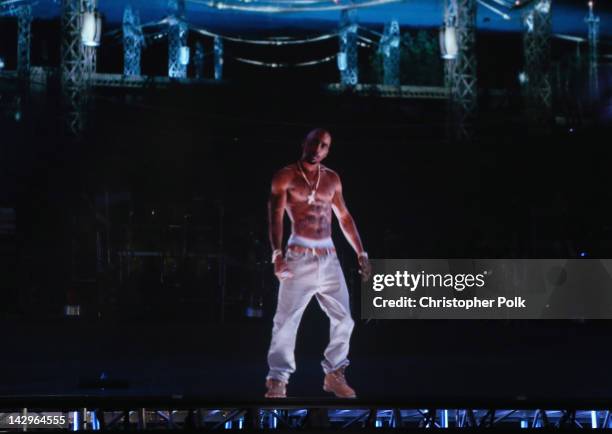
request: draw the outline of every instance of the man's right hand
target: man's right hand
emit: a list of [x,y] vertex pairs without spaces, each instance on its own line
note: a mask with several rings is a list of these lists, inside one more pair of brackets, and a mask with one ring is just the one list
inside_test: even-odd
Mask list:
[[278,256],[274,262],[274,272],[277,278],[281,281],[293,277],[293,273],[290,271],[286,261],[282,256]]

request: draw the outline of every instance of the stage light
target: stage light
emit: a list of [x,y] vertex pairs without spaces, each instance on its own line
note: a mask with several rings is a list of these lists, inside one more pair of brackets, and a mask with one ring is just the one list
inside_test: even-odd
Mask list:
[[65,305],[64,308],[64,312],[65,316],[80,316],[80,305]]
[[347,69],[347,58],[346,53],[340,51],[337,55],[337,64],[338,70],[343,71]]
[[528,82],[528,77],[526,73],[524,72],[520,72],[518,75],[518,79],[520,84],[524,85],[525,84]]
[[443,428],[447,428],[449,427],[448,420],[448,410],[446,409],[442,411],[441,420],[441,427]]
[[0,58],[0,70],[4,69],[5,65],[4,59],[2,58]]
[[253,318],[262,318],[263,316],[263,309],[260,307],[256,307],[248,306],[246,309],[245,313],[246,317]]
[[583,251],[579,253],[579,256],[582,257],[586,257],[588,256],[587,252]]
[[597,411],[593,411],[595,410],[591,411],[591,425],[592,429],[596,429],[598,428],[597,419],[598,421]]
[[95,430],[100,430],[100,426],[99,421],[97,417],[96,411],[95,410],[91,412],[92,429]]
[[539,12],[543,14],[548,14],[550,11],[551,4],[551,0],[541,0],[535,5],[535,9]]
[[190,48],[187,46],[181,46],[180,49],[179,57],[179,61],[181,65],[187,65],[189,64],[190,56]]
[[439,38],[440,42],[440,49],[443,59],[456,59],[458,52],[458,46],[457,41],[456,28],[451,26],[445,26],[440,28]]
[[83,13],[82,17],[82,21],[81,38],[83,45],[87,46],[96,47],[100,45],[101,36],[102,30],[102,22],[101,15],[96,11],[91,12],[87,12]]

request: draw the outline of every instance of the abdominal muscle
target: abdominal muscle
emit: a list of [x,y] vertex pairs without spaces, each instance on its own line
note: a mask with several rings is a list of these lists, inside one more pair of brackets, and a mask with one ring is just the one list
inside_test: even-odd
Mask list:
[[292,223],[292,234],[307,238],[318,240],[331,237],[331,203],[314,202],[316,203],[311,205],[305,204],[287,204],[287,211]]

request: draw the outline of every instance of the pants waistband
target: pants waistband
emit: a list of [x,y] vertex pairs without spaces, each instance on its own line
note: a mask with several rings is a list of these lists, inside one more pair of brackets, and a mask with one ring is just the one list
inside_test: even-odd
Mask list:
[[333,248],[334,244],[331,237],[320,239],[313,239],[305,237],[292,233],[288,240],[287,245],[296,245],[309,248]]
[[307,247],[296,245],[287,245],[287,251],[291,251],[297,253],[304,253],[311,254],[314,256],[324,256],[328,255],[335,254],[336,250],[334,247],[328,248]]

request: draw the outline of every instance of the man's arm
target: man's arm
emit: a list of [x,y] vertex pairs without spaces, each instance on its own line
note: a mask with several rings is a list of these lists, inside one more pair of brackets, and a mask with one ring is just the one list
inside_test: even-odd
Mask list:
[[271,191],[268,203],[268,212],[269,238],[273,252],[273,258],[275,273],[281,280],[287,277],[292,277],[288,273],[287,267],[282,254],[283,222],[287,197],[287,191],[290,178],[286,170],[283,169],[276,174],[272,181]]
[[268,203],[268,212],[269,234],[270,243],[273,250],[278,250],[282,249],[283,226],[283,221],[287,197],[287,184],[286,177],[281,170],[274,177],[272,181],[271,191]]
[[339,177],[337,177],[335,193],[332,202],[332,208],[339,222],[341,228],[346,239],[351,245],[358,256],[358,260],[360,267],[360,271],[364,280],[368,280],[371,270],[367,255],[363,247],[361,239],[354,220],[349,212],[344,200],[342,192],[342,185]]

